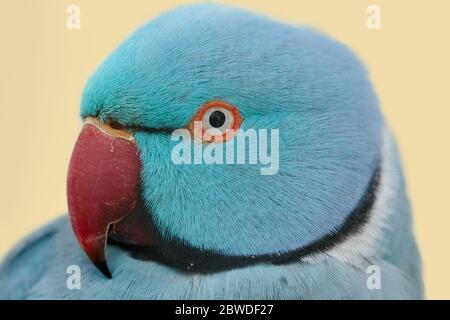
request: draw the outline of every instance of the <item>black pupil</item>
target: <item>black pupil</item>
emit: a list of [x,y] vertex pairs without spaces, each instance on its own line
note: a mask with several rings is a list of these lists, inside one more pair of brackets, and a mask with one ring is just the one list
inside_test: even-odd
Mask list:
[[225,114],[221,111],[215,110],[217,111],[212,112],[209,118],[209,122],[212,127],[217,128],[221,127],[225,122],[225,118],[226,118]]

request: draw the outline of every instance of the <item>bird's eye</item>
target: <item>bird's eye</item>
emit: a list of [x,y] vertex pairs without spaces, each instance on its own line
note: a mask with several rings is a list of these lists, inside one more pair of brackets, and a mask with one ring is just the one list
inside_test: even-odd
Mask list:
[[199,110],[192,120],[189,128],[196,138],[200,138],[204,141],[211,142],[222,142],[232,138],[240,126],[242,119],[239,110],[233,105],[223,101],[211,101],[204,104]]

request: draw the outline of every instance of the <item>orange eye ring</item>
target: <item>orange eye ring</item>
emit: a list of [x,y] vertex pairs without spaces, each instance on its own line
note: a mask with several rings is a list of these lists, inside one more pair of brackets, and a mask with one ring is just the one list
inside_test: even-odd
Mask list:
[[[199,139],[204,142],[224,142],[232,138],[240,127],[242,120],[239,110],[233,105],[227,102],[219,100],[214,100],[205,103],[200,108],[189,124],[188,128],[195,138]],[[211,112],[215,112],[218,111],[222,114],[222,119],[224,122],[221,129],[213,128],[208,125],[205,121],[210,119],[205,119],[208,115],[211,116]],[[199,129],[198,124],[201,124]]]

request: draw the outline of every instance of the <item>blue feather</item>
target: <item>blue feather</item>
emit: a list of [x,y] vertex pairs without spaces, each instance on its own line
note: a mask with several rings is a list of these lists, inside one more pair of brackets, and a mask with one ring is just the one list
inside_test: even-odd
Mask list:
[[[366,191],[375,171],[380,169],[380,182],[368,220],[359,229],[309,253],[306,257],[281,264],[267,262],[221,271],[206,273],[184,272],[155,260],[137,259],[119,247],[108,246],[109,263],[113,273],[113,280],[107,280],[93,268],[76,243],[66,219],[60,219],[30,238],[8,257],[0,270],[0,298],[165,299],[223,298],[312,299],[397,299],[422,297],[421,262],[411,229],[411,215],[397,152],[385,124],[367,72],[357,57],[344,45],[310,28],[285,24],[235,8],[214,4],[198,4],[180,8],[162,15],[140,28],[115,50],[89,79],[82,98],[81,117],[97,116],[104,120],[111,119],[124,125],[145,129],[134,132],[142,163],[142,197],[156,227],[166,241],[175,239],[187,247],[228,257],[278,256],[310,246],[327,237],[335,238],[348,222],[351,213],[366,196]],[[186,127],[201,105],[213,99],[224,100],[238,107],[243,117],[242,129],[280,129],[279,173],[267,176],[260,174],[260,165],[177,165],[171,159],[171,153],[177,142],[171,140],[170,131]],[[77,264],[81,269],[81,290],[69,290],[66,286],[66,267]],[[376,264],[381,270],[382,288],[370,290],[367,285],[367,268]]]

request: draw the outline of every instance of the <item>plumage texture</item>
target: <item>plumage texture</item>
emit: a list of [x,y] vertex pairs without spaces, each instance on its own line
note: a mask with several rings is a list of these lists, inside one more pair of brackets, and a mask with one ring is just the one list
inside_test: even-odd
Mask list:
[[290,26],[232,8],[214,5],[194,5],[171,12],[158,18],[141,28],[120,46],[100,67],[87,84],[82,103],[82,115],[113,119],[127,125],[136,125],[148,128],[166,128],[175,129],[185,127],[200,106],[208,100],[221,99],[238,106],[244,119],[242,129],[280,129],[280,172],[272,176],[260,176],[258,166],[208,165],[177,166],[171,160],[171,151],[175,144],[167,133],[137,132],[136,136],[143,164],[142,180],[144,198],[151,207],[155,221],[165,235],[175,236],[197,247],[219,251],[224,254],[247,255],[289,251],[307,244],[339,227],[362,195],[378,161],[382,121],[375,96],[365,71],[353,54],[344,46],[310,29]]
[[[92,267],[77,245],[66,219],[60,219],[31,237],[7,258],[0,272],[0,298],[130,298],[148,299],[159,298],[256,298],[323,299],[420,298],[422,294],[419,254],[412,234],[410,210],[396,148],[382,118],[377,99],[365,70],[355,56],[343,45],[309,28],[292,26],[222,5],[202,4],[183,7],[163,15],[145,25],[124,42],[100,67],[88,82],[83,96],[81,115],[114,120],[124,125],[150,129],[136,131],[135,135],[143,167],[141,174],[143,200],[158,230],[167,241],[175,240],[188,247],[225,256],[241,256],[280,255],[309,246],[326,236],[337,234],[361,199],[375,170],[381,165],[380,182],[369,218],[359,229],[326,247],[312,252],[298,260],[279,265],[268,262],[216,272],[200,273],[185,272],[159,262],[142,260],[115,246],[108,247],[109,264],[113,273],[113,280],[107,280]],[[221,99],[238,106],[243,118],[242,129],[280,129],[280,156],[279,173],[269,176],[260,175],[259,165],[176,165],[171,160],[171,151],[175,144],[167,131],[185,127],[202,104],[212,99]],[[66,268],[74,263],[82,269],[82,290],[66,289]],[[367,289],[367,266],[380,265],[382,290]]]

